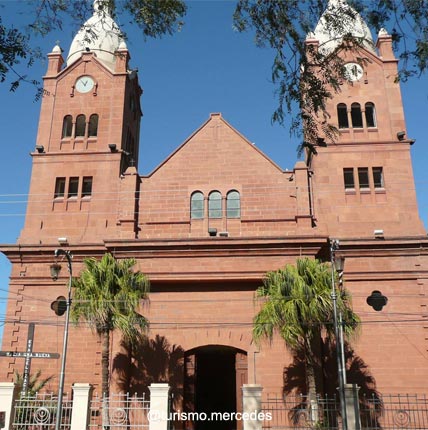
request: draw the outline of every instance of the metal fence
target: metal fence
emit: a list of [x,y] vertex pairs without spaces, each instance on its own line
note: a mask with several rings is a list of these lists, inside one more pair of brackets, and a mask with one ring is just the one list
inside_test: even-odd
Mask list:
[[[263,429],[281,430],[292,429],[327,429],[338,430],[342,428],[341,424],[339,399],[318,397],[315,401],[310,402],[306,396],[288,396],[284,398],[278,395],[268,395],[266,400],[262,402],[262,410],[266,416],[262,426]],[[428,430],[428,398],[424,395],[376,395],[371,397],[359,396],[359,416],[362,430]],[[265,419],[268,412],[271,419]]]
[[[15,405],[12,426],[13,430],[49,430],[55,428],[56,414],[58,399],[56,395],[50,394],[37,394],[34,396],[22,396],[15,400]],[[72,400],[64,396],[63,401],[62,418],[61,429],[66,430],[70,430],[72,406]]]
[[381,395],[370,397],[360,396],[360,409],[361,427],[365,430],[401,430],[406,429],[417,430],[428,429],[428,398],[424,395]]
[[262,429],[273,429],[277,430],[294,429],[337,429],[341,428],[339,412],[339,400],[335,398],[318,397],[314,400],[310,401],[306,396],[288,396],[284,398],[278,395],[268,394],[266,400],[262,402],[262,410],[265,418],[262,425]]
[[108,417],[110,429],[121,430],[126,430],[149,429],[148,415],[150,406],[150,402],[143,396],[132,395],[128,394],[118,394],[116,395],[111,395],[109,399],[104,401],[101,397],[95,396],[90,403],[90,420],[89,429],[94,430],[102,430],[103,418],[103,410],[106,408],[109,413],[104,416],[104,420]]

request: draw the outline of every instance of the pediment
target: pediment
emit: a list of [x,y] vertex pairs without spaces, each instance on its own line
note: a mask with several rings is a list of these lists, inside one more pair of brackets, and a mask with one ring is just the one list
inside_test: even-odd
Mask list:
[[213,113],[208,120],[187,139],[147,177],[151,177],[173,169],[195,169],[204,174],[219,174],[223,172],[262,169],[265,173],[267,169],[280,174],[284,173],[282,169],[245,137],[228,123],[219,113]]

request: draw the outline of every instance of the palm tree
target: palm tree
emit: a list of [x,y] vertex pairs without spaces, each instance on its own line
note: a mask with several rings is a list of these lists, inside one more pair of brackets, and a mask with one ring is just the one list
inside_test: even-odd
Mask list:
[[[334,332],[333,317],[333,305],[331,295],[331,269],[329,264],[307,258],[297,260],[297,265],[288,265],[281,269],[267,273],[262,286],[257,289],[256,296],[265,300],[253,323],[253,336],[255,341],[259,342],[264,338],[271,340],[275,333],[279,333],[286,345],[294,355],[302,355],[305,361],[306,385],[307,392],[310,402],[315,402],[317,392],[322,393],[322,384],[318,375],[317,369],[321,369],[320,347],[322,340],[322,335],[332,336]],[[342,311],[344,322],[344,333],[347,338],[358,328],[359,317],[352,311],[349,294],[345,290],[338,296],[337,303],[338,309]]]
[[128,342],[141,341],[148,326],[148,320],[136,311],[143,300],[147,299],[149,288],[149,280],[143,273],[131,271],[136,263],[135,259],[116,260],[111,254],[106,253],[100,261],[90,258],[84,260],[84,268],[79,277],[73,280],[74,292],[73,305],[71,309],[71,318],[76,323],[83,320],[100,336],[102,347],[102,392],[104,400],[103,419],[103,428],[109,428],[107,406],[109,391],[110,333],[118,329],[122,334],[123,340]]
[[[34,374],[29,375],[27,386],[27,390],[25,395],[29,397],[33,397],[47,385],[48,385],[50,381],[54,378],[54,374],[47,377],[41,378],[42,371],[40,369]],[[18,387],[22,388],[24,384],[24,375],[19,373],[18,371],[15,371],[14,382]]]
[[[34,414],[37,410],[39,406],[43,406],[48,412],[44,417],[46,423],[52,424],[57,403],[55,398],[38,399],[38,393],[44,389],[54,378],[54,374],[47,377],[42,377],[42,372],[39,368],[34,374],[29,375],[27,383],[26,392],[21,391],[21,398],[15,405],[14,414],[11,418],[13,421],[14,429],[23,430],[30,428],[35,420]],[[14,383],[22,390],[24,383],[24,375],[15,370]]]

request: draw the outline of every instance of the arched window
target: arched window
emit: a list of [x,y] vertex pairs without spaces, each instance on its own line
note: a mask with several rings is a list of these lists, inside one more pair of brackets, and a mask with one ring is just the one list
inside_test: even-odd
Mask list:
[[361,128],[363,127],[363,123],[361,107],[359,103],[354,103],[351,105],[351,109],[352,127],[355,128]]
[[202,192],[196,191],[191,196],[191,219],[203,219],[204,215],[204,197]]
[[72,136],[72,116],[70,115],[66,115],[63,120],[62,134],[62,138],[67,138]]
[[222,197],[220,192],[216,191],[212,191],[209,195],[208,204],[209,218],[222,218]]
[[88,128],[88,137],[95,137],[97,136],[98,124],[98,114],[92,114],[89,119]]
[[376,122],[375,107],[373,103],[369,102],[365,104],[365,115],[366,123],[367,127],[375,127],[377,126]]
[[341,103],[337,105],[337,112],[339,129],[342,128],[349,128],[349,124],[348,117],[347,108],[346,104]]
[[232,190],[227,193],[226,202],[226,208],[227,218],[240,218],[240,195],[238,191]]
[[78,115],[76,119],[75,132],[75,137],[80,137],[85,136],[86,126],[86,120],[85,115],[81,114],[82,115]]

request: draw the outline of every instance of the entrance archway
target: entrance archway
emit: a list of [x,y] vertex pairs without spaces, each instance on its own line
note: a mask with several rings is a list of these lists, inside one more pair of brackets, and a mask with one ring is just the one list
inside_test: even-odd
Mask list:
[[[186,411],[203,413],[210,417],[212,412],[222,413],[242,412],[242,385],[247,383],[247,352],[232,347],[220,345],[207,345],[187,351],[185,355],[184,406]],[[191,430],[238,430],[242,429],[242,422],[233,420],[210,421],[206,420],[192,423],[188,422],[185,428]]]

